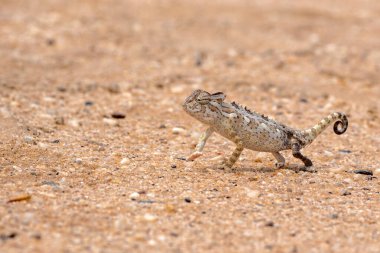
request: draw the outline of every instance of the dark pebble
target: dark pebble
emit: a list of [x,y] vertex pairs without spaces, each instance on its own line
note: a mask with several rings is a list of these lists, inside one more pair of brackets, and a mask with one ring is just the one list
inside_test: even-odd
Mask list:
[[338,214],[331,214],[330,217],[332,219],[337,219],[338,218]]
[[157,83],[155,86],[157,87],[155,88],[162,89],[164,88],[164,85],[161,83]]
[[5,241],[10,239],[14,239],[17,235],[17,233],[13,232],[12,233],[6,234],[0,234],[0,240]]
[[178,167],[174,164],[170,166],[172,167],[170,168],[174,168],[173,169]]
[[85,103],[85,106],[92,106],[94,103],[91,101],[85,101],[84,105]]
[[340,153],[347,154],[352,153],[352,151],[350,150],[339,150]]
[[353,172],[356,174],[371,175],[372,177],[373,173],[371,170],[354,170]]
[[61,141],[58,139],[54,140],[53,139],[52,143],[59,143]]
[[55,39],[49,38],[51,39],[48,39],[46,40],[46,44],[50,46],[54,46],[56,42]]
[[306,98],[302,98],[301,97],[300,102],[304,103],[308,103],[308,100]]
[[185,202],[190,203],[193,201],[189,198],[187,196],[184,200]]
[[41,240],[42,238],[41,234],[37,233],[33,235],[32,234],[32,238],[34,238],[36,240]]
[[269,221],[265,223],[265,226],[272,227],[274,227],[274,222],[273,221]]
[[60,86],[56,89],[60,92],[66,92],[67,90],[65,87],[61,86]]
[[162,123],[159,127],[159,129],[165,129],[167,127],[163,124]]
[[176,159],[184,161],[186,161],[186,158],[184,157],[177,157]]
[[115,112],[111,114],[112,118],[119,119],[123,119],[127,116],[125,114],[117,112]]
[[117,94],[121,92],[121,89],[119,85],[120,84],[114,83],[109,85],[108,84],[107,89],[110,93]]
[[341,193],[342,196],[346,196],[351,195],[351,194],[352,193],[347,190],[343,190]]

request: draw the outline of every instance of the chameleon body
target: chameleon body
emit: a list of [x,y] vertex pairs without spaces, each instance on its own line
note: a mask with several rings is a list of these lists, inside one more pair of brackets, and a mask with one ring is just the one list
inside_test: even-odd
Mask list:
[[337,112],[332,113],[323,119],[317,125],[305,130],[298,130],[284,125],[261,114],[252,111],[233,102],[231,103],[225,102],[226,94],[219,92],[212,94],[202,90],[195,90],[184,102],[183,107],[186,112],[209,127],[201,136],[198,144],[194,153],[190,155],[187,159],[191,161],[202,155],[202,151],[210,135],[215,132],[234,142],[236,147],[230,158],[223,163],[222,167],[230,170],[239,157],[244,148],[256,151],[272,153],[277,160],[276,167],[280,168],[285,165],[285,159],[279,152],[285,150],[292,150],[293,156],[301,160],[304,164],[306,169],[310,169],[313,165],[310,159],[300,153],[301,149],[307,145],[311,144],[316,137],[332,123],[335,122],[334,127],[334,132],[339,135],[344,133],[347,129],[348,125],[348,121],[345,114]]

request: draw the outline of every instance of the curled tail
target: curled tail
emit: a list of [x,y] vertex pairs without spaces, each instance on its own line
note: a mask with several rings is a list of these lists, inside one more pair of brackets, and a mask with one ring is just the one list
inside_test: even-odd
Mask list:
[[314,141],[314,139],[328,127],[331,123],[335,122],[334,127],[334,131],[337,135],[341,135],[342,134],[347,130],[348,126],[348,121],[346,115],[343,113],[338,112],[334,112],[329,115],[323,119],[317,124],[311,128],[301,131],[301,135],[305,138],[306,143],[304,144],[309,144]]

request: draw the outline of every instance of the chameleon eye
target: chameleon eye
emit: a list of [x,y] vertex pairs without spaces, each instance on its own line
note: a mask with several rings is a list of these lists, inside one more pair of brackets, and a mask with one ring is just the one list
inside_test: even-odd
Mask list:
[[200,104],[206,104],[210,102],[210,98],[204,98],[206,97],[201,98],[203,97],[199,97],[195,100]]
[[206,93],[208,94],[200,94],[196,99],[197,102],[201,104],[206,104],[210,102],[211,98],[210,99],[210,94]]

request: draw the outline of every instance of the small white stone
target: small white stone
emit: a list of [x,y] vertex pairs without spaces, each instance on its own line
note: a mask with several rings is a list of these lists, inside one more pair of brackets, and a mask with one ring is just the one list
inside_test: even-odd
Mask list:
[[129,159],[127,158],[123,158],[120,162],[121,165],[125,165],[125,164],[129,163]]
[[134,192],[129,195],[129,196],[131,200],[135,200],[139,198],[140,194],[138,192]]
[[155,194],[150,192],[146,194],[147,197],[151,199],[155,197]]
[[117,121],[113,119],[107,118],[103,118],[103,122],[108,125],[113,126],[114,126],[118,125],[118,121]]
[[248,188],[245,188],[246,193],[248,197],[252,198],[256,198],[259,197],[260,193],[260,192],[256,190],[252,190]]
[[84,161],[80,158],[75,158],[74,161],[75,163],[80,164]]
[[29,135],[25,136],[24,137],[24,141],[29,144],[33,144],[34,142],[34,138],[31,136],[27,136]]
[[223,156],[219,155],[217,156],[216,156],[212,158],[209,159],[212,161],[219,161],[223,160]]
[[74,119],[70,119],[69,121],[68,119],[68,125],[69,125],[76,128],[80,126],[80,124],[78,120]]
[[159,235],[161,236],[158,236],[158,240],[163,241],[167,240],[165,239],[167,238],[163,235]]
[[182,134],[186,132],[183,128],[178,127],[174,127],[172,130],[172,133],[175,134]]
[[155,246],[157,244],[155,240],[151,239],[148,241],[148,245],[153,246]]
[[50,146],[48,144],[41,142],[39,142],[38,145],[40,148],[46,149]]
[[180,93],[184,91],[185,87],[184,85],[178,85],[171,87],[171,92],[174,93]]
[[152,222],[157,220],[157,216],[155,215],[149,214],[145,214],[143,218],[144,218],[145,222],[146,221]]
[[351,178],[346,178],[342,181],[347,184],[351,184],[353,182]]

